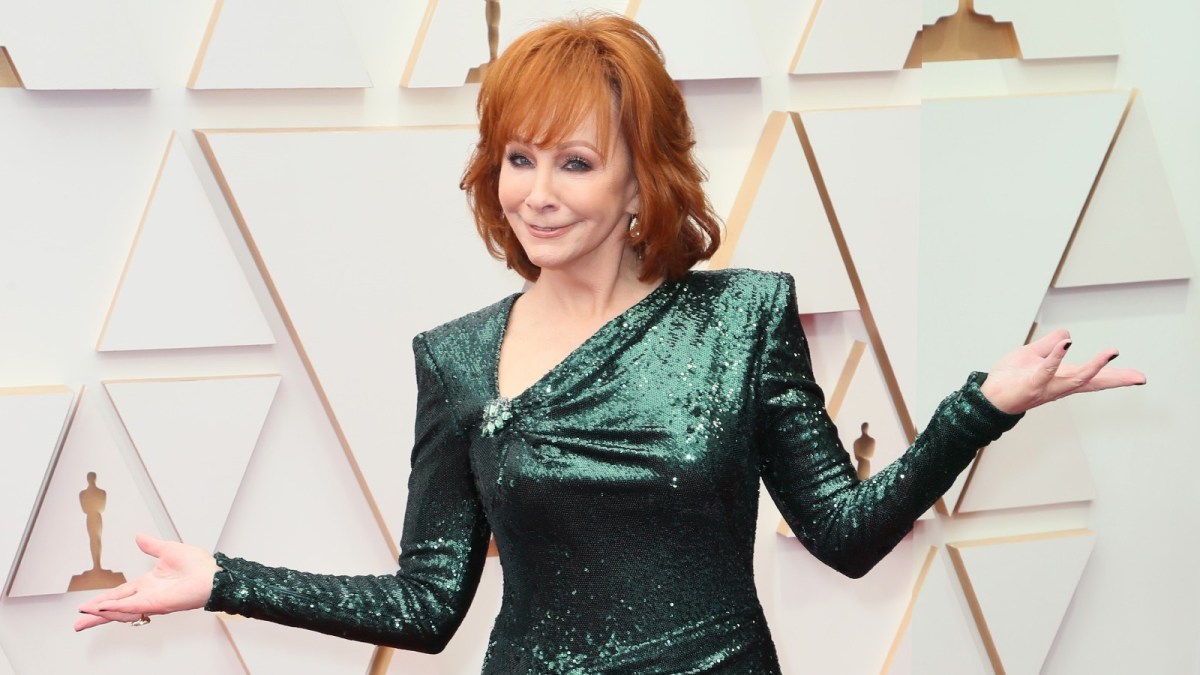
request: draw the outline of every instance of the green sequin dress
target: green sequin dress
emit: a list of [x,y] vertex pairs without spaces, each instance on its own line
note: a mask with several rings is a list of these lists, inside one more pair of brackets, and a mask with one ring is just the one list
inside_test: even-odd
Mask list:
[[502,606],[493,629],[483,670],[490,674],[780,673],[778,661],[755,589],[752,558],[761,478],[798,538],[823,562],[850,576],[862,576],[897,544],[976,454],[1018,420],[991,405],[979,391],[980,373],[943,401],[912,449],[876,475],[861,483],[825,411],[797,313],[794,283],[788,275],[731,270],[692,273],[660,287],[602,328],[522,394],[508,401],[497,396],[498,351],[516,295],[414,338],[419,388],[416,433],[398,573],[381,576],[314,575],[217,555],[220,566],[207,607],[377,644],[430,652],[441,650],[459,625],[477,588],[492,531],[497,539],[504,579]]

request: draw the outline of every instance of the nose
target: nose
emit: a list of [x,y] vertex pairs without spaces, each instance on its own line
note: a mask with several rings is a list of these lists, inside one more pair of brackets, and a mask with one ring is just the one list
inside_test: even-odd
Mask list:
[[553,163],[548,162],[540,162],[534,170],[533,180],[525,200],[525,206],[531,210],[539,213],[554,210],[558,202],[555,188]]

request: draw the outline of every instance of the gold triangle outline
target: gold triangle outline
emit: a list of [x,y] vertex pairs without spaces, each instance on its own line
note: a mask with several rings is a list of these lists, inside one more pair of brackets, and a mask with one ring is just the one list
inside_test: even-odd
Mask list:
[[196,56],[186,85],[188,89],[195,90],[197,81],[201,71],[224,4],[224,0],[215,0],[213,8],[202,39],[201,44]]
[[1050,283],[1049,288],[1056,289],[1063,270],[1102,178],[1139,93],[1137,88],[1131,90],[1124,110],[1089,191]]
[[[280,374],[261,373],[261,374],[202,376],[145,378],[141,379],[110,379],[101,381],[102,387],[136,456],[141,467],[172,528],[177,541],[183,541],[180,531],[162,493],[154,479],[154,475],[146,464],[142,451],[137,444],[126,420],[108,385],[115,384],[152,384],[157,383],[234,380],[275,378],[282,379]],[[277,388],[263,418],[264,425],[278,393]],[[232,510],[226,512],[222,532],[227,522]],[[256,437],[255,447],[251,449],[251,456],[259,445]],[[238,482],[239,488],[245,476],[245,471]],[[262,425],[259,430],[260,437]]]
[[974,588],[961,553],[961,549],[979,547],[1022,543],[1052,539],[1068,538],[1082,536],[1095,536],[1095,532],[1085,528],[997,537],[949,543],[946,546],[975,622],[981,636],[990,661],[997,675],[1005,675],[1005,669],[983,612],[981,604]]
[[916,604],[937,554],[938,547],[930,546],[916,579],[906,608],[880,670],[880,675],[888,675],[892,667],[900,646],[910,627]]
[[102,346],[118,299],[121,294],[147,220],[149,212],[154,202],[175,137],[175,131],[170,132],[154,179],[147,198],[123,267],[103,322],[101,331],[95,345],[95,351],[103,352]]
[[346,458],[349,466],[387,547],[393,558],[399,558],[398,540],[394,538],[332,405],[279,290],[273,278],[236,197],[216,155],[210,137],[226,134],[265,133],[317,133],[339,131],[371,132],[409,130],[419,131],[474,128],[474,125],[430,125],[432,126],[321,128],[289,129],[283,128],[259,129],[195,129],[194,133],[267,288],[301,360]]
[[1,579],[0,597],[9,597],[20,567],[24,560],[33,529],[40,515],[49,486],[57,469],[58,463],[82,399],[85,387],[81,385],[77,392],[64,385],[49,385],[45,386],[0,389],[0,395],[38,395],[71,392],[73,396],[58,437],[53,448],[52,454],[19,543],[14,560],[7,579]]

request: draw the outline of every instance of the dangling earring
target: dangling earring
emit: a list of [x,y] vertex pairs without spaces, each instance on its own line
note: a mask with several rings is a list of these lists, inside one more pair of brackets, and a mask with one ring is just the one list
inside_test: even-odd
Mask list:
[[638,239],[641,235],[641,231],[640,224],[637,219],[638,214],[631,214],[630,218],[628,231],[630,239]]

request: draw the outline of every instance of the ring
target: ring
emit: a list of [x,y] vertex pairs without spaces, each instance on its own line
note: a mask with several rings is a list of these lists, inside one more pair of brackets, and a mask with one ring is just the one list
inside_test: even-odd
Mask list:
[[133,626],[142,626],[150,623],[150,617],[145,614],[141,614],[140,618],[131,622],[130,625]]

